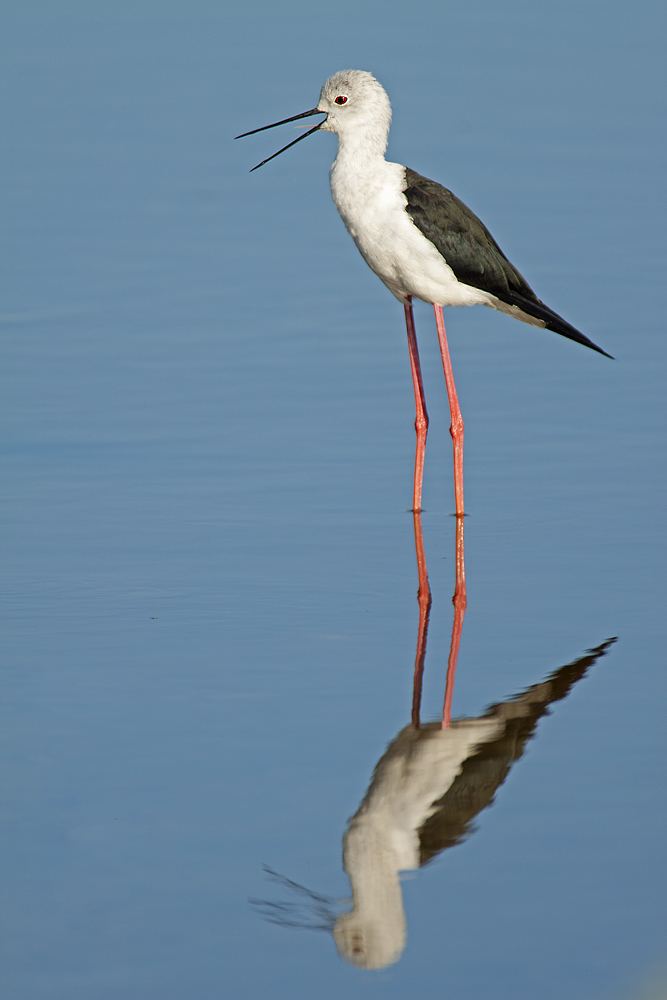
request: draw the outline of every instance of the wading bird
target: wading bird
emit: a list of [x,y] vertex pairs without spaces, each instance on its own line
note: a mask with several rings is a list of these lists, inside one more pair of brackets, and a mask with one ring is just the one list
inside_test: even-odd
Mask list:
[[417,438],[412,510],[420,511],[425,448],[428,424],[412,307],[413,297],[433,305],[450,406],[454,461],[456,514],[463,517],[463,422],[458,402],[441,307],[482,304],[501,311],[531,325],[547,329],[611,357],[542,302],[505,256],[483,223],[451,191],[404,166],[384,160],[391,118],[391,106],[386,92],[370,72],[346,69],[331,76],[324,84],[316,108],[244,134],[238,138],[321,113],[325,119],[252,169],[253,171],[317,130],[332,132],[338,135],[338,151],[329,176],[333,201],[365,261],[404,306],[416,407],[415,427]]

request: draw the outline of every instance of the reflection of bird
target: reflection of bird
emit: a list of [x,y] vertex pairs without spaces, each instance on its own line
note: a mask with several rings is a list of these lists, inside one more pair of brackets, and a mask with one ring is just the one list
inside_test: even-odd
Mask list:
[[352,910],[339,912],[345,902],[315,893],[266,867],[268,876],[290,892],[298,901],[249,900],[268,921],[287,926],[332,931],[340,956],[363,969],[380,969],[399,960],[407,937],[399,872],[423,867],[444,849],[456,846],[474,831],[473,819],[491,803],[514,763],[519,760],[541,717],[549,712],[549,705],[563,699],[616,639],[610,639],[517,696],[492,706],[479,718],[456,720],[445,730],[438,721],[419,728],[410,725],[401,730],[378,762],[368,790],[343,839],[343,862],[352,887]]
[[316,108],[243,135],[322,113],[326,119],[275,154],[274,157],[318,129],[338,134],[338,151],[330,174],[332,197],[348,230],[368,265],[404,305],[416,402],[417,455],[415,468],[414,509],[420,509],[424,451],[428,426],[411,301],[413,296],[433,305],[451,409],[455,475],[456,513],[463,514],[462,452],[463,444],[463,423],[457,399],[441,307],[482,304],[501,311],[531,325],[548,329],[606,355],[600,348],[540,301],[520,273],[511,265],[481,221],[446,188],[399,164],[384,160],[392,110],[386,92],[370,73],[352,69],[334,74],[325,82]]
[[480,718],[456,720],[445,730],[437,722],[418,729],[408,725],[395,737],[377,765],[369,788],[344,837],[343,860],[352,887],[353,909],[339,916],[332,931],[341,957],[362,968],[377,969],[395,962],[403,951],[407,934],[398,872],[419,868],[441,851],[459,843],[473,831],[472,820],[493,801],[496,790],[504,782],[514,762],[522,756],[526,742],[533,736],[538,721],[553,703],[564,698],[614,640],[609,640],[514,698],[493,706]]

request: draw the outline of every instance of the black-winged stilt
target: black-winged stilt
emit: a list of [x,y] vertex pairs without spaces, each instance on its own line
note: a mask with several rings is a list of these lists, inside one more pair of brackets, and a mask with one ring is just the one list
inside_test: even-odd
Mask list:
[[333,201],[365,261],[404,306],[415,397],[417,442],[412,509],[420,511],[425,447],[428,424],[412,307],[413,296],[433,305],[450,406],[454,461],[456,515],[463,516],[463,422],[458,402],[441,307],[482,304],[501,311],[531,325],[547,329],[611,357],[539,300],[521,274],[512,266],[482,222],[451,191],[404,166],[384,160],[391,118],[391,106],[386,92],[370,72],[346,69],[331,76],[324,84],[316,108],[235,137],[239,138],[303,118],[324,113],[325,119],[255,167],[253,171],[317,130],[338,134],[338,151],[329,176]]

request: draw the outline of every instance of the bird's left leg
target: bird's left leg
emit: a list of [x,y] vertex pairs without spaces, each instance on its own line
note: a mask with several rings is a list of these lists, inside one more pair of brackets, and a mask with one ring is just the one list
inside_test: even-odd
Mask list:
[[419,615],[418,637],[417,642],[413,685],[412,724],[418,730],[420,726],[420,709],[425,656],[430,611],[431,607],[431,594],[428,579],[420,512],[414,511],[413,515],[415,540],[419,585],[418,593]]
[[446,335],[442,307],[434,304],[434,312],[447,389],[449,401],[451,418],[450,432],[453,444],[456,517],[464,517],[463,484],[463,448],[464,426],[458,401]]
[[405,315],[416,410],[415,428],[417,437],[415,463],[413,494],[413,512],[418,513],[421,509],[421,503],[425,448],[429,421],[426,409],[412,305],[409,295],[404,305]]

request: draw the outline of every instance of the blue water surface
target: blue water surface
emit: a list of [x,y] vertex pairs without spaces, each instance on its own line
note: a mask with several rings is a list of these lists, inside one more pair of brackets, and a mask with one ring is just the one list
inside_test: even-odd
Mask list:
[[[459,1000],[621,1000],[667,996],[664,910],[665,492],[665,7],[650,0],[420,2],[267,3],[26,1],[5,7],[3,391],[5,468],[4,631],[4,998],[10,1000],[219,1000],[455,997]],[[232,143],[232,136],[313,107],[326,76],[349,66],[373,71],[388,90],[395,110],[388,156],[451,187],[485,222],[540,297],[615,357],[615,361],[486,309],[445,310],[465,424],[468,600],[454,702],[454,714],[476,716],[613,636],[619,639],[543,720],[472,836],[402,883],[409,939],[399,962],[378,971],[360,970],[339,957],[329,933],[275,926],[247,901],[284,899],[285,883],[266,882],[262,865],[333,901],[350,894],[341,863],[341,838],[387,745],[409,721],[418,609],[411,501],[414,411],[401,307],[360,259],[330,200],[327,177],[336,137],[318,134],[253,174],[248,169],[297,135],[290,126]],[[431,311],[418,303],[416,316],[430,417],[423,523],[433,600],[423,699],[425,719],[440,712],[451,629],[455,528],[447,404]]]

